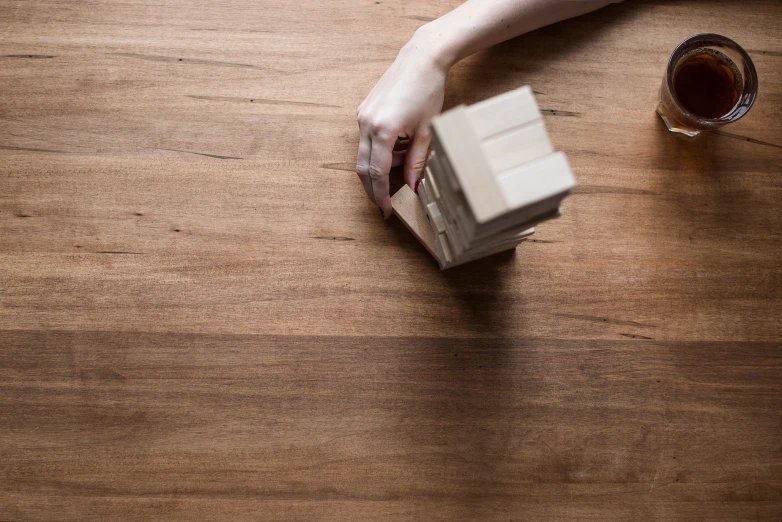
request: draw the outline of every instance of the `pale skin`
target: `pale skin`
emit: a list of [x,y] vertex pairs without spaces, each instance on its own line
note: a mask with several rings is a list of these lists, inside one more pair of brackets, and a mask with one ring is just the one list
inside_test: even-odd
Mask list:
[[404,181],[413,189],[422,171],[431,139],[429,122],[442,111],[446,74],[453,65],[467,56],[501,42],[547,25],[589,12],[619,0],[469,0],[452,11],[418,29],[357,110],[360,136],[356,170],[369,197],[379,207],[385,219],[392,215],[391,201],[389,191],[389,172],[392,166],[404,165]]

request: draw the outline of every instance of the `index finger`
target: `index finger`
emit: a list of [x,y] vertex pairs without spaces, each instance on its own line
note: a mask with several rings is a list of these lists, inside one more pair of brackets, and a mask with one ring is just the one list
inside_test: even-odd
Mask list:
[[392,152],[396,137],[392,139],[385,136],[376,134],[372,136],[372,141],[369,167],[368,169],[375,201],[382,211],[385,219],[389,218],[392,213],[391,199],[389,193],[389,174],[392,163]]
[[356,171],[369,198],[374,202],[374,196],[371,181],[369,175],[369,163],[371,151],[371,139],[368,133],[363,129],[361,129],[360,139],[357,157]]

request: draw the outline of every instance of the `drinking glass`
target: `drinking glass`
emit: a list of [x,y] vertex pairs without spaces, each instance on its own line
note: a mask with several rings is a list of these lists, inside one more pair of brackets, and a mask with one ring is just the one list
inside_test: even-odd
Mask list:
[[[758,89],[758,78],[753,62],[745,51],[735,42],[723,36],[709,33],[691,36],[678,45],[670,57],[660,92],[660,102],[657,108],[657,112],[671,132],[694,136],[705,130],[713,130],[738,120],[749,111],[756,97]],[[681,62],[700,50],[728,58],[735,66],[735,72],[740,74],[737,82],[738,98],[731,110],[719,118],[707,118],[696,115],[686,109],[677,98],[674,88],[674,77]]]

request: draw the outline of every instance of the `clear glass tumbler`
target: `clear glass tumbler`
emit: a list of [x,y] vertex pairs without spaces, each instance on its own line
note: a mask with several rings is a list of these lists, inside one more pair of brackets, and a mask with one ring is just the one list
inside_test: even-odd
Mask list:
[[[684,134],[688,136],[694,136],[705,130],[712,130],[738,120],[749,111],[757,95],[758,87],[758,78],[753,62],[744,50],[735,42],[723,36],[715,34],[698,34],[685,39],[674,51],[669,60],[661,88],[660,102],[657,108],[657,112],[663,120],[670,131]],[[707,54],[724,63],[726,58],[734,67],[729,67],[736,75],[736,100],[732,108],[725,114],[716,118],[709,118],[697,115],[686,108],[678,98],[674,86],[674,80],[680,65],[699,53]]]

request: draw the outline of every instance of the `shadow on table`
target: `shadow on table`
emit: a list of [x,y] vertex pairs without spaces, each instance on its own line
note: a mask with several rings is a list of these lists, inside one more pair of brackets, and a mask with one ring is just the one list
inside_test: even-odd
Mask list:
[[[415,375],[408,384],[407,393],[414,394],[414,406],[405,412],[405,421],[397,427],[406,447],[407,471],[413,479],[407,483],[407,494],[429,501],[444,501],[457,505],[464,520],[481,520],[488,501],[516,494],[512,491],[519,481],[530,481],[545,473],[547,456],[535,456],[529,460],[519,460],[527,446],[531,446],[529,420],[534,413],[532,404],[525,400],[526,394],[540,390],[528,362],[525,339],[491,337],[484,331],[484,337],[440,337],[418,338],[413,341],[415,348],[405,363],[404,374]],[[502,281],[497,275],[477,275],[485,272],[486,264],[479,262],[474,271],[465,266],[462,275],[452,271],[453,283],[462,294],[464,306],[470,307],[475,328],[490,328],[497,320],[502,321],[500,301],[492,298],[492,287]]]
[[525,443],[530,431],[527,421],[531,413],[522,397],[536,387],[527,362],[527,340],[513,336],[512,331],[523,331],[524,307],[510,285],[517,277],[515,249],[443,271],[400,221],[388,222],[404,248],[419,249],[422,261],[419,270],[428,272],[425,278],[441,288],[454,314],[438,314],[437,323],[426,326],[443,334],[430,337],[417,337],[409,341],[413,347],[405,363],[404,374],[414,375],[407,392],[415,395],[414,413],[406,412],[406,420],[412,415],[415,423],[406,422],[398,428],[411,452],[408,472],[416,479],[410,483],[415,496],[457,503],[465,519],[482,519],[487,502],[499,495],[507,495],[508,480],[518,480],[520,475],[546,468],[536,455],[534,462],[521,463],[513,457]]
[[514,249],[491,256],[440,272],[440,281],[449,288],[453,296],[458,300],[461,311],[468,314],[470,331],[478,335],[488,335],[494,337],[506,337],[513,328],[511,323],[515,321],[523,321],[523,317],[512,315],[513,310],[519,310],[514,293],[508,290],[511,278],[518,272],[514,271],[516,250]]

